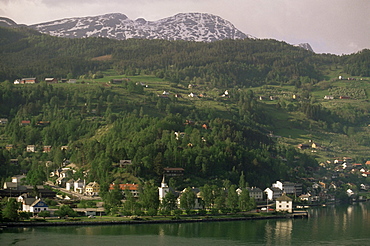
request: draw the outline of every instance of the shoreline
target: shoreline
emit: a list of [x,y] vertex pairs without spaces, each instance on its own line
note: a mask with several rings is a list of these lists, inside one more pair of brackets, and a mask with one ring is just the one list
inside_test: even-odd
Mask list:
[[305,212],[306,213],[297,213],[281,215],[277,215],[252,217],[240,217],[218,218],[210,218],[188,219],[179,219],[157,220],[138,220],[116,221],[78,221],[44,222],[10,222],[0,223],[0,228],[2,229],[6,228],[23,227],[33,227],[66,226],[81,226],[104,225],[121,225],[144,224],[156,224],[179,223],[188,223],[211,222],[233,221],[248,220],[254,220],[277,219],[307,218],[309,213]]

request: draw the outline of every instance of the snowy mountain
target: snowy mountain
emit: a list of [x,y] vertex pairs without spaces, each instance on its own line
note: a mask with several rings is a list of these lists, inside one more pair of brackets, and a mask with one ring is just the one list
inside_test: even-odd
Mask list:
[[142,18],[134,20],[129,19],[126,15],[118,13],[109,14],[90,17],[68,18],[29,26],[43,33],[49,34],[53,36],[74,38],[91,37],[104,37],[122,40],[131,38],[154,39],[179,40],[196,41],[203,41],[207,42],[225,39],[234,39],[255,38],[247,35],[235,28],[233,24],[215,15],[202,13],[181,13],[174,16],[154,21],[148,21]]
[[[191,41],[199,41],[208,42],[226,39],[241,39],[248,38],[257,39],[254,37],[244,33],[239,30],[230,22],[218,16],[204,13],[182,13],[155,21],[148,21],[143,18],[132,20],[125,15],[120,13],[113,13],[98,16],[67,18],[28,26],[42,33],[45,33],[53,36],[73,38],[96,37],[103,37],[122,40],[133,38],[150,39],[182,40]],[[20,25],[8,18],[0,17],[0,27],[19,27],[27,25]],[[295,46],[314,52],[309,43],[302,43]]]
[[294,46],[302,48],[309,51],[314,52],[310,44],[308,43],[301,43],[297,45]]

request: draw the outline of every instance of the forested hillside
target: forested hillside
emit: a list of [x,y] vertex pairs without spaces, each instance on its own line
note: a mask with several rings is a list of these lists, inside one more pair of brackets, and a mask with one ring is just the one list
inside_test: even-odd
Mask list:
[[[28,183],[36,184],[47,178],[47,173],[67,160],[76,164],[81,169],[73,175],[77,178],[87,174],[88,181],[98,181],[103,187],[111,182],[133,182],[151,179],[160,180],[165,167],[181,167],[185,169],[184,177],[171,179],[172,186],[181,188],[191,185],[202,185],[208,182],[217,184],[223,180],[229,180],[236,185],[242,175],[250,185],[264,187],[279,179],[295,181],[305,177],[311,177],[318,168],[318,163],[312,154],[298,150],[294,145],[271,136],[271,132],[277,133],[289,130],[285,135],[291,137],[298,129],[312,132],[314,126],[316,132],[328,134],[355,135],[367,121],[368,108],[365,103],[359,109],[347,105],[346,111],[342,111],[342,106],[326,104],[316,99],[315,94],[337,89],[329,71],[339,71],[354,76],[368,76],[369,70],[368,50],[349,56],[320,55],[274,40],[225,40],[212,43],[154,40],[131,40],[121,41],[97,38],[77,39],[56,38],[25,29],[12,29],[0,28],[0,82],[0,117],[9,121],[1,127],[0,177],[4,180],[14,174],[28,172]],[[37,77],[42,82],[46,76],[60,79],[78,79],[78,84],[57,83],[53,84],[14,85],[12,80],[25,77]],[[367,100],[367,88],[358,88],[353,92],[361,100]],[[278,94],[279,99],[267,103],[257,99]],[[116,165],[121,160],[132,160],[132,166],[121,168]],[[35,145],[39,150],[35,153],[26,152],[26,145]],[[286,118],[295,116],[294,120],[286,120],[284,130],[279,123]],[[51,152],[43,153],[43,146],[52,146]],[[108,83],[114,78],[121,79],[119,84]],[[288,92],[273,91],[278,88],[289,88]],[[188,93],[197,93],[197,97],[189,97]],[[19,164],[12,163],[10,159],[18,159]],[[4,146],[12,144],[13,148],[7,150]],[[25,120],[29,120],[30,124],[20,124]],[[292,94],[300,96],[293,101]],[[182,133],[176,138],[175,132]],[[366,134],[361,141],[366,142]]]

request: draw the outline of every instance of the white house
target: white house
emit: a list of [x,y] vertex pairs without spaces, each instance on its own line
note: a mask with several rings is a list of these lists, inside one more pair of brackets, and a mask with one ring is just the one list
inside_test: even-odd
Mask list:
[[285,212],[292,213],[293,211],[293,205],[291,197],[290,199],[284,192],[284,194],[276,199],[276,211],[279,212]]
[[74,190],[74,184],[75,180],[73,179],[71,179],[67,181],[66,184],[66,190]]
[[74,184],[74,192],[80,193],[80,194],[84,193],[85,187],[85,180],[84,180],[79,179],[75,181]]
[[22,203],[22,211],[27,212],[38,213],[42,211],[46,211],[49,210],[48,205],[39,198],[27,198],[20,196],[17,200]]
[[267,194],[267,199],[272,200],[274,200],[281,196],[283,192],[282,191],[281,189],[273,187],[269,188],[267,188],[263,191]]

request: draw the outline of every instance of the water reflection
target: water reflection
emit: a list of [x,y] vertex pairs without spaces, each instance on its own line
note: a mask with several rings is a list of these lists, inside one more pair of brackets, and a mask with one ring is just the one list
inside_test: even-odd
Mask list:
[[6,229],[0,235],[0,245],[66,245],[70,246],[79,245],[117,245],[121,244],[140,245],[215,245],[301,245],[368,245],[370,238],[370,215],[369,211],[370,203],[365,203],[346,206],[330,206],[323,208],[314,208],[309,210],[310,218],[300,219],[258,220],[244,221],[189,223],[124,225],[102,226],[52,227]]
[[265,235],[266,245],[277,245],[275,244],[284,245],[290,245],[292,236],[293,224],[293,220],[289,219],[290,220],[284,220],[270,221],[266,223],[265,230]]

